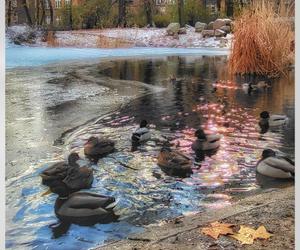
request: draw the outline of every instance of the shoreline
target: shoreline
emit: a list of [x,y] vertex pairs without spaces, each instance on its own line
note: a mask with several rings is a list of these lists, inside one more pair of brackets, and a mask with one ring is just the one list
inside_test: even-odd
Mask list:
[[[294,249],[294,239],[295,227],[294,223],[295,213],[294,209],[295,189],[294,186],[281,189],[275,188],[266,189],[261,193],[243,198],[224,208],[211,210],[199,213],[194,215],[178,217],[160,225],[154,225],[147,227],[143,233],[131,235],[123,240],[111,242],[95,248],[93,250],[103,250],[122,249],[127,250],[134,249],[138,250],[143,249],[165,249],[169,250],[184,249],[190,250],[195,249],[255,249],[259,250],[264,249]],[[253,245],[242,245],[237,241],[229,237],[220,236],[217,241],[200,233],[201,228],[205,227],[210,223],[215,221],[230,223],[237,225],[244,225],[255,228],[263,224],[270,233],[274,235],[268,240],[255,240]]]

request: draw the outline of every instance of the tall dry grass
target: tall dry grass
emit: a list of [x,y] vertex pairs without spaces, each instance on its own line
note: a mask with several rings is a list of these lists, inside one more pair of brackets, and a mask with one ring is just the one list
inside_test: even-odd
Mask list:
[[234,41],[231,50],[229,62],[229,69],[231,74],[240,74],[255,73],[261,75],[266,75],[270,77],[277,77],[284,73],[288,65],[294,62],[294,53],[291,48],[291,45],[295,38],[294,29],[293,25],[290,21],[290,17],[293,16],[293,6],[284,4],[285,1],[280,1],[279,5],[275,5],[274,1],[257,0],[252,2],[250,6],[242,12],[240,16],[234,21]]

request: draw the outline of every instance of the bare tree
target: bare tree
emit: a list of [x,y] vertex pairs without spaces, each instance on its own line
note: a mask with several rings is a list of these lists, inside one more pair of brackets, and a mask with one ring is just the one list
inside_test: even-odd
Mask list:
[[21,2],[25,11],[26,16],[28,24],[29,24],[31,27],[33,23],[32,22],[32,21],[29,10],[27,4],[26,0],[22,0],[22,2]]
[[40,18],[39,25],[43,25],[44,22],[45,24],[45,2],[44,1],[46,0],[40,0],[41,7],[42,13],[41,20]]
[[126,0],[118,0],[119,9],[118,18],[118,26],[123,27],[127,26],[126,25]]
[[39,25],[39,17],[40,11],[39,13],[40,9],[40,0],[35,0],[36,9],[35,22],[36,25]]
[[49,9],[50,13],[50,25],[51,29],[53,29],[54,19],[53,7],[51,1],[52,0],[47,0],[48,2]]
[[154,4],[153,0],[144,0],[144,4],[146,15],[146,19],[147,23],[151,28],[153,25],[153,14]]
[[178,2],[178,13],[179,23],[182,28],[184,24],[183,16],[184,0],[177,0]]
[[7,10],[7,25],[10,26],[11,24],[11,16],[12,8],[11,4],[12,6],[11,0],[8,0],[8,4],[6,0],[7,7],[8,5]]

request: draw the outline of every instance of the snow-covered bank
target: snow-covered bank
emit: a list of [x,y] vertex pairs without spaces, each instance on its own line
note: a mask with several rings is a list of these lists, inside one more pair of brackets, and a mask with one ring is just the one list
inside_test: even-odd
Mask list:
[[103,49],[81,48],[83,49],[75,48],[56,48],[38,47],[16,46],[6,46],[6,68],[24,67],[31,66],[38,66],[53,63],[72,60],[81,60],[103,58],[137,57],[145,57],[177,55],[228,55],[228,49],[220,49],[204,48],[200,49],[172,48],[133,48]]
[[166,28],[133,28],[94,30],[63,31],[56,32],[55,39],[56,46],[63,46],[88,47],[92,48],[101,47],[132,47],[136,46],[141,47],[161,47],[184,48],[229,48],[231,45],[232,35],[228,33],[226,37],[216,38],[217,37],[203,38],[201,33],[196,33],[193,27],[186,28],[187,33],[178,35],[178,39],[171,36],[167,36]]

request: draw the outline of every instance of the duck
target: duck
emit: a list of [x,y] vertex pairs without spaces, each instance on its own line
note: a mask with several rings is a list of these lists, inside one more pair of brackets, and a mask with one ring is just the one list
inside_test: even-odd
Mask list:
[[69,193],[69,189],[65,186],[61,186],[57,188],[56,193],[59,195],[55,202],[54,209],[56,215],[60,222],[67,223],[76,224],[84,226],[90,226],[98,223],[103,224],[114,222],[118,220],[119,216],[114,213],[113,209],[116,205],[114,197],[106,196],[94,193],[88,192],[81,192]]
[[71,192],[75,192],[82,189],[87,189],[91,187],[94,178],[92,169],[85,166],[81,167],[76,163],[80,158],[77,153],[73,152],[68,157],[68,165],[64,162],[59,162],[48,168],[41,173],[42,183],[43,184],[49,187],[51,192],[55,192],[55,188],[65,184],[70,191]]
[[206,135],[202,129],[199,129],[195,131],[195,137],[197,137],[196,141],[191,146],[194,152],[204,151],[215,150],[218,148],[219,148],[220,144],[221,135],[219,134],[214,134]]
[[256,168],[256,172],[262,175],[274,178],[281,179],[290,179],[294,178],[295,170],[295,165],[293,161],[286,157],[277,157],[275,151],[274,151],[270,149],[266,149],[262,152],[262,156],[261,158],[258,162]]
[[285,115],[279,115],[273,114],[275,115],[270,115],[268,111],[264,111],[260,113],[260,118],[259,125],[261,128],[268,127],[277,127],[279,126],[286,125],[288,121],[288,117]]
[[132,135],[131,139],[133,144],[138,144],[142,142],[144,142],[150,139],[151,138],[151,134],[149,129],[147,127],[148,122],[146,120],[142,120],[140,123],[140,124],[139,128],[135,130],[135,131]]
[[192,162],[188,157],[183,154],[176,151],[172,151],[170,147],[169,147],[163,146],[165,147],[162,147],[160,152],[158,156],[158,165],[164,173],[168,174],[166,175],[181,177],[183,178],[188,177],[193,173],[192,170]]
[[115,142],[109,139],[103,138],[98,138],[93,136],[88,139],[84,146],[84,153],[87,157],[88,158],[93,161],[98,161],[99,159],[100,158],[105,156],[111,153],[115,150]]

